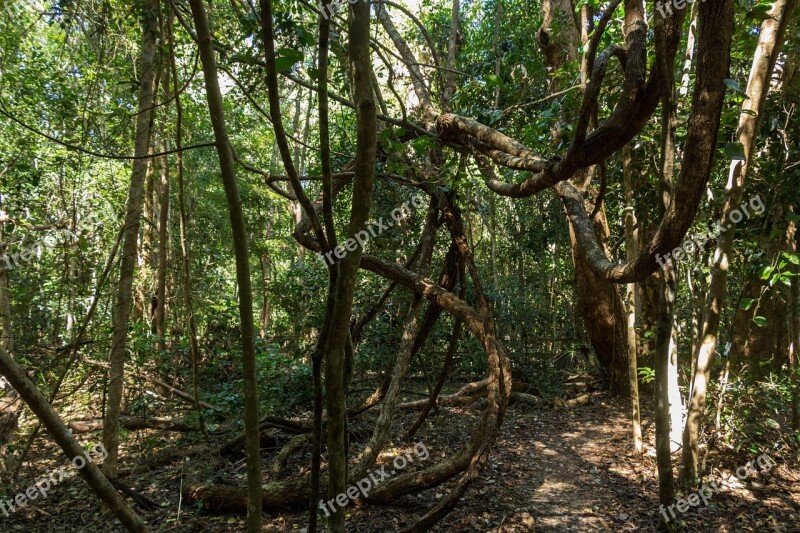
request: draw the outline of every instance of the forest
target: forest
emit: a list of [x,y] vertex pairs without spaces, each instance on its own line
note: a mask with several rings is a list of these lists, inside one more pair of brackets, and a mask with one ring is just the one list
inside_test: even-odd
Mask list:
[[800,532],[800,0],[29,0],[0,1],[0,532],[462,532],[595,531]]

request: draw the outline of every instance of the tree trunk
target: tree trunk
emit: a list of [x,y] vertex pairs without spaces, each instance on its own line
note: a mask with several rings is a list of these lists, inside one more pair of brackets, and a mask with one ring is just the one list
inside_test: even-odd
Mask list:
[[145,4],[143,27],[141,82],[136,123],[135,156],[140,159],[134,159],[124,221],[123,247],[120,263],[120,274],[113,317],[113,339],[110,357],[111,366],[108,378],[108,391],[103,440],[108,455],[103,465],[104,472],[113,479],[117,474],[119,435],[119,420],[124,384],[124,368],[127,351],[127,338],[133,288],[133,280],[144,189],[144,181],[149,159],[142,158],[148,154],[155,75],[154,63],[158,28],[159,0],[147,0]]
[[[344,372],[344,347],[349,335],[349,322],[352,312],[353,298],[362,250],[359,246],[355,251],[349,253],[339,262],[334,309],[324,354],[326,375],[325,384],[327,396],[329,476],[328,497],[333,498],[347,489],[346,412]],[[368,219],[375,177],[377,120],[375,104],[371,87],[371,68],[369,44],[370,18],[370,4],[363,2],[358,2],[350,6],[351,14],[349,29],[349,60],[357,119],[356,175],[353,185],[353,195],[348,237],[353,238],[357,232],[362,231]],[[330,519],[329,532],[344,533],[345,510],[339,508]]]
[[[637,345],[636,338],[636,283],[631,283],[626,286],[627,303],[627,334],[629,351],[628,358],[628,375],[632,417],[632,427],[634,447],[635,452],[639,454],[643,453],[643,446],[638,385]],[[633,149],[629,143],[623,150],[623,176],[626,214],[625,215],[625,234],[626,258],[629,262],[638,256],[638,232],[636,228],[637,222],[633,204],[632,161]]]
[[197,34],[198,44],[203,70],[208,105],[216,142],[216,147],[228,205],[236,264],[236,274],[239,291],[239,307],[244,383],[244,416],[246,439],[245,443],[248,487],[248,505],[247,528],[250,533],[260,532],[262,522],[261,509],[262,496],[257,374],[254,340],[254,321],[247,234],[239,189],[235,173],[233,152],[228,136],[223,101],[219,85],[215,55],[203,0],[190,0],[191,8]]
[[[680,429],[674,425],[675,411],[680,416],[680,393],[677,387],[677,351],[675,347],[675,326],[676,266],[671,262],[667,262],[660,273],[660,292],[654,357],[656,400],[655,422],[656,426],[656,456],[659,484],[659,502],[666,507],[672,503],[675,493],[671,455],[673,448],[673,435]],[[676,113],[673,65],[666,65],[666,83],[662,99],[661,150],[662,154],[660,178],[662,216],[672,208],[674,187],[673,183],[676,149],[675,143]],[[666,526],[663,516],[659,516],[660,527]]]
[[[616,284],[594,273],[579,250],[573,227],[570,222],[570,236],[575,274],[575,291],[582,324],[586,327],[589,339],[596,354],[607,375],[609,388],[616,393],[628,392],[629,352],[626,309]],[[553,75],[568,61],[577,60],[581,36],[571,0],[547,0],[543,3],[544,21],[537,34],[538,43],[547,60],[548,71]],[[608,228],[604,210],[600,208],[592,220],[597,237],[607,248]],[[583,185],[577,187],[582,191],[588,190],[596,169],[584,169],[578,179]],[[552,94],[564,89],[554,75],[548,92]],[[559,141],[564,132],[559,128],[555,128],[552,133],[554,142]]]
[[[795,434],[795,443],[800,444],[800,368],[798,368],[798,359],[800,351],[800,269],[796,263],[790,267],[794,274],[790,281],[787,298],[789,330],[788,356],[789,368],[789,381],[792,391],[790,411],[791,410],[792,430]],[[798,256],[797,235],[798,223],[791,221],[787,230],[787,253],[792,254],[797,261]],[[790,207],[792,213],[794,208]]]
[[[669,340],[657,345],[655,357],[657,361],[668,360],[667,385],[669,400],[669,417],[670,453],[680,450],[682,423],[682,400],[678,383],[678,366],[677,327],[674,311],[674,300],[677,293],[678,271],[676,262],[667,262],[664,266],[664,280],[661,299],[673,302],[669,307],[668,312],[659,311],[658,331],[668,326],[660,322],[669,319]],[[661,178],[662,200],[661,216],[668,211],[673,200],[676,148],[677,106],[674,87],[673,65],[668,65],[667,86],[662,103],[662,161]],[[663,354],[658,350],[667,350]]]
[[193,397],[200,424],[201,430],[205,431],[205,424],[200,397],[199,361],[200,357],[196,323],[193,303],[190,252],[187,236],[187,219],[185,199],[184,171],[182,146],[183,120],[183,109],[179,92],[179,81],[177,71],[174,40],[174,6],[170,5],[170,13],[168,19],[168,28],[170,65],[175,96],[176,120],[176,158],[178,186],[179,227],[181,251],[181,269],[183,280],[183,291],[185,300],[192,373]]
[[787,23],[798,0],[776,0],[769,13],[770,17],[763,22],[747,88],[748,99],[743,102],[738,129],[738,140],[742,145],[746,160],[731,162],[720,224],[720,228],[701,330],[702,339],[695,355],[696,363],[684,434],[682,456],[684,485],[691,486],[698,482],[699,437],[705,412],[708,383],[715,353],[720,319],[727,282],[729,263],[735,231],[734,225],[729,223],[731,213],[739,207],[751,157],[756,144],[759,121]]
[[[10,356],[4,349],[0,348],[0,372],[11,384],[29,407],[43,423],[54,440],[69,458],[85,457],[85,452],[82,446],[76,441],[47,400],[25,374],[23,370]],[[101,471],[91,460],[85,460],[85,467],[78,469],[78,474],[85,479],[91,488],[108,507],[120,521],[128,532],[144,532],[148,531],[146,524],[139,518],[118,493]]]
[[[169,213],[170,191],[169,177],[168,156],[163,156],[162,160],[160,182],[159,240],[158,254],[157,287],[155,317],[155,332],[158,338],[158,349],[162,352],[166,352],[166,289],[169,242]],[[169,151],[169,142],[164,142],[165,151]],[[167,94],[170,89],[165,88]]]
[[[670,398],[669,383],[670,349],[672,329],[672,324],[674,317],[674,282],[668,278],[673,275],[673,270],[668,268],[657,274],[661,281],[661,299],[659,303],[659,315],[656,329],[655,354],[655,396],[656,454],[659,488],[659,503],[666,507],[672,504],[675,498],[675,491],[671,458],[670,417]],[[659,520],[663,526],[662,518],[660,515]]]

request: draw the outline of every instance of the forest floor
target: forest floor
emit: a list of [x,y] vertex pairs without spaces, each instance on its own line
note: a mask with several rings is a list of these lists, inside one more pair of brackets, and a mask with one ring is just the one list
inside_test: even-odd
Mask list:
[[[509,409],[501,434],[480,480],[471,486],[454,511],[433,529],[438,532],[615,531],[654,531],[659,512],[653,426],[646,426],[646,454],[641,458],[631,452],[627,402],[600,395],[587,405],[569,409],[514,404]],[[711,475],[705,482],[715,481],[720,492],[709,497],[707,506],[692,507],[684,514],[676,512],[676,522],[685,531],[761,531],[800,532],[800,466],[795,458],[768,452],[778,466],[740,482],[733,472],[758,456],[744,450],[736,452],[718,444],[705,460]],[[245,531],[243,515],[208,515],[181,498],[181,491],[190,485],[204,483],[244,485],[244,459],[211,457],[207,454],[154,469],[138,466],[122,481],[162,506],[152,513],[133,505],[155,531],[212,532]],[[105,510],[73,471],[43,499],[39,499],[7,517],[0,512],[0,532],[57,532],[122,531],[111,515]],[[388,507],[354,504],[349,507],[348,532],[392,532],[412,523],[448,490],[450,485],[401,498]],[[478,418],[478,408],[447,409],[427,422],[415,440],[424,443],[432,461],[453,452],[468,437],[466,429]],[[67,463],[48,438],[38,438],[13,491],[3,488],[5,493],[20,492],[40,477]],[[188,449],[192,437],[147,430],[129,433],[123,454],[132,457],[155,457],[160,449]],[[307,519],[301,511],[264,514],[264,532],[301,531]],[[295,475],[303,471],[308,457],[298,456],[288,463],[283,475]],[[381,456],[381,462],[413,449],[412,443]],[[100,433],[81,435],[82,443],[100,442]],[[403,413],[400,421],[406,429],[417,413]],[[272,454],[265,451],[265,470],[269,470]],[[644,420],[653,420],[645,408]],[[673,463],[676,467],[680,454],[675,454]]]

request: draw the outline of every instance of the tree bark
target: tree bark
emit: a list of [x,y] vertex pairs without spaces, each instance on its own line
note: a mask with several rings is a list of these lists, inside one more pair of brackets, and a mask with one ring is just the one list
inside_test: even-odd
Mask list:
[[185,300],[192,373],[192,388],[195,407],[198,414],[201,430],[205,431],[205,423],[200,396],[200,388],[199,365],[200,356],[193,302],[193,289],[191,272],[190,251],[187,235],[187,219],[185,197],[183,154],[182,150],[183,142],[183,108],[179,91],[179,81],[177,72],[173,26],[174,12],[174,7],[171,3],[167,26],[169,39],[170,65],[175,98],[176,120],[175,141],[177,150],[176,159],[178,186],[179,232],[181,251],[181,271],[183,279],[182,287]]
[[236,274],[239,291],[239,307],[244,383],[244,416],[246,439],[246,456],[248,491],[248,504],[247,527],[250,533],[260,532],[262,522],[261,509],[262,495],[257,373],[254,340],[254,321],[247,234],[239,189],[235,173],[233,152],[228,135],[223,102],[218,79],[216,62],[212,39],[203,0],[190,0],[197,36],[197,42],[203,69],[206,93],[220,167],[228,205],[236,264]]
[[[158,249],[158,255],[156,307],[154,318],[158,349],[162,352],[166,352],[166,316],[167,272],[169,243],[168,239],[170,191],[168,157],[164,155],[162,159],[160,182],[159,244]],[[164,142],[164,151],[169,151],[169,143]],[[165,86],[165,94],[170,92]]]
[[[0,347],[0,373],[8,380],[30,408],[42,422],[55,441],[69,458],[85,457],[84,449],[72,436],[67,428],[47,400],[30,380],[22,369],[10,356],[4,349]],[[148,527],[134,512],[120,496],[98,467],[90,460],[86,460],[84,467],[78,470],[79,475],[85,479],[90,487],[120,521],[128,532],[148,532]]]
[[[371,6],[363,1],[350,5],[349,42],[349,62],[357,120],[357,140],[352,204],[348,233],[348,238],[353,238],[356,233],[363,230],[368,219],[371,205],[377,155],[376,146],[376,134],[377,130],[376,109],[371,84],[371,66],[369,45],[370,19]],[[328,422],[327,428],[329,467],[328,498],[334,498],[347,489],[346,427],[346,412],[344,372],[345,344],[349,336],[349,322],[352,311],[355,284],[363,249],[359,247],[346,255],[339,263],[334,308],[324,354],[325,361]],[[329,521],[329,532],[344,533],[345,511],[338,508]]]
[[[626,287],[627,334],[629,351],[628,358],[628,376],[632,418],[632,432],[635,452],[639,454],[643,453],[643,447],[638,386],[637,343],[636,336],[636,283],[629,283]],[[633,201],[633,171],[632,160],[633,148],[628,144],[623,150],[623,175],[625,202],[625,234],[626,256],[627,261],[633,260],[638,254],[638,231],[636,227],[637,223]]]
[[[570,222],[570,237],[575,275],[575,290],[582,323],[586,328],[592,346],[608,377],[609,389],[617,393],[624,393],[629,389],[628,364],[630,348],[628,344],[627,321],[624,303],[616,285],[593,272],[578,247],[574,229]],[[544,21],[537,34],[538,43],[546,58],[552,81],[548,91],[551,95],[563,89],[556,74],[566,62],[577,59],[581,36],[571,0],[547,0],[543,3]],[[606,246],[608,238],[608,226],[603,209],[591,216],[597,239]],[[583,182],[577,188],[582,191],[588,190],[592,178],[596,173],[596,167],[580,171],[578,181]],[[558,127],[552,133],[554,142],[560,140],[564,132]],[[591,123],[596,122],[592,116]]]
[[769,13],[770,17],[763,22],[746,91],[749,97],[743,104],[738,127],[738,141],[743,145],[745,160],[731,162],[720,223],[720,228],[701,330],[702,340],[694,356],[696,363],[683,438],[682,460],[683,464],[682,479],[686,487],[698,483],[699,438],[705,411],[708,383],[716,349],[717,337],[727,282],[729,263],[736,226],[730,223],[730,214],[739,207],[751,157],[757,141],[758,126],[777,57],[781,47],[783,34],[797,0],[776,0]]
[[[792,424],[792,430],[795,434],[796,442],[800,444],[800,368],[798,361],[800,354],[800,267],[796,264],[792,264],[791,269],[794,275],[791,279],[787,297],[789,330],[788,360],[789,364],[789,381],[792,391],[790,408]],[[798,224],[794,221],[789,223],[787,230],[787,252],[798,259]],[[794,208],[790,208],[790,212],[795,212]]]
[[[114,478],[118,473],[119,419],[124,386],[124,368],[127,351],[127,336],[132,303],[133,277],[137,256],[137,244],[142,208],[144,180],[150,159],[134,159],[124,222],[123,248],[120,263],[120,274],[113,317],[113,339],[110,357],[111,366],[108,377],[108,392],[103,439],[108,455],[102,467],[107,476]],[[142,157],[148,154],[155,75],[154,63],[158,30],[159,0],[146,0],[143,23],[141,80],[136,123],[135,156]]]

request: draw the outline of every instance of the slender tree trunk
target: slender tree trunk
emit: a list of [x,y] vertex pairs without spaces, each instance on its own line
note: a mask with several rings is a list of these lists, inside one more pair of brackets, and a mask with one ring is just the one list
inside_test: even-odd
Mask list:
[[254,341],[254,321],[247,234],[239,189],[235,173],[233,152],[228,136],[223,101],[218,81],[217,68],[209,26],[202,0],[190,0],[196,30],[205,83],[207,100],[214,133],[222,177],[227,199],[231,225],[239,291],[239,306],[244,382],[244,404],[245,442],[248,488],[248,509],[247,528],[250,533],[260,532],[262,519],[261,512],[262,501],[260,439],[256,359]]
[[742,145],[746,160],[731,162],[720,224],[720,228],[701,330],[701,341],[695,356],[696,364],[683,439],[682,461],[683,465],[682,477],[684,485],[691,486],[698,482],[699,437],[705,412],[708,383],[715,353],[721,313],[725,294],[730,257],[736,227],[730,223],[730,214],[739,207],[751,157],[756,144],[759,121],[787,23],[798,0],[776,0],[769,13],[770,17],[763,22],[746,91],[749,97],[743,104],[738,127],[738,140]]
[[[69,458],[85,457],[85,450],[74,438],[47,400],[26,375],[24,371],[10,356],[4,349],[0,347],[0,372],[10,383],[45,426],[54,440]],[[90,460],[85,460],[85,467],[78,469],[79,475],[85,479],[90,487],[115,515],[128,532],[147,532],[148,527],[127,504],[97,466]]]
[[[22,412],[22,402],[11,384],[0,378],[0,391],[6,390],[6,398],[0,399],[0,471],[6,472],[6,446],[12,439],[18,427],[19,416]],[[5,350],[12,359],[14,346],[12,329],[13,324],[9,290],[10,289],[8,271],[5,265],[0,264],[0,308],[2,332],[0,339],[0,348]],[[0,222],[0,258],[5,257],[6,248],[4,238],[4,224]]]
[[[312,358],[313,422],[309,503],[309,518],[308,533],[316,533],[318,518],[318,500],[320,492],[323,401],[322,367],[324,363],[325,348],[330,332],[331,319],[335,308],[335,287],[338,276],[338,265],[328,265],[329,280],[324,321]],[[319,35],[318,58],[319,81],[318,108],[320,155],[323,183],[322,187],[323,221],[329,249],[333,249],[338,243],[333,219],[332,194],[332,176],[330,144],[328,87],[329,56],[330,50],[330,18],[321,15],[318,19]],[[323,0],[323,13],[330,12],[332,0]],[[321,242],[322,252],[326,253],[331,250],[325,250]]]
[[173,26],[174,20],[174,7],[170,4],[170,13],[167,26],[168,30],[170,57],[170,65],[175,96],[176,120],[175,142],[177,151],[176,158],[178,185],[179,228],[181,251],[181,269],[183,280],[183,291],[185,300],[192,373],[193,396],[195,404],[195,408],[198,413],[201,430],[205,431],[205,423],[200,398],[199,361],[200,357],[196,322],[193,303],[193,294],[189,243],[187,237],[187,219],[185,197],[184,171],[182,146],[183,120],[183,109],[179,92],[180,85],[177,73]]
[[[261,253],[260,262],[263,294],[262,297],[262,303],[260,317],[260,337],[265,340],[268,339],[268,331],[271,311],[270,300],[268,294],[270,282],[270,261],[269,256],[265,253]],[[271,221],[268,221],[266,238],[269,239]]]
[[[659,502],[666,507],[674,501],[675,492],[671,457],[672,447],[672,436],[676,428],[671,427],[676,409],[680,416],[680,395],[677,389],[677,354],[674,348],[674,310],[676,290],[676,266],[668,261],[658,275],[660,279],[660,294],[656,330],[655,353],[655,372],[656,408],[655,413],[656,435],[656,456],[659,484]],[[661,191],[661,215],[672,209],[674,168],[676,151],[675,144],[676,112],[674,93],[674,78],[672,72],[673,65],[667,65],[667,78],[662,100]],[[660,527],[666,526],[663,516],[659,516]]]
[[[636,283],[631,283],[626,285],[627,304],[627,328],[629,353],[628,358],[628,375],[632,417],[632,426],[634,449],[638,454],[643,453],[643,446],[638,385],[637,345],[636,338]],[[626,258],[629,262],[639,255],[637,222],[633,202],[633,174],[632,155],[633,149],[629,144],[623,148],[623,174],[625,201],[625,230]]]
[[[670,453],[680,449],[682,424],[682,400],[678,383],[678,372],[677,325],[675,320],[674,303],[669,308],[668,318],[664,311],[659,313],[659,320],[669,319],[669,340],[656,347],[656,359],[666,358],[669,362],[666,378],[668,380]],[[676,150],[677,106],[675,95],[673,74],[669,72],[667,86],[662,103],[662,163],[661,178],[662,200],[662,216],[670,207],[673,196]],[[664,267],[665,271],[662,300],[673,301],[677,293],[678,269],[674,262],[668,262]],[[661,354],[660,349],[668,350]],[[659,324],[659,328],[668,326]],[[667,65],[670,70],[672,65]]]
[[[800,445],[800,368],[798,368],[798,359],[800,352],[800,268],[795,264],[791,268],[795,275],[791,278],[787,297],[789,332],[788,359],[789,365],[789,380],[792,391],[791,407],[792,430],[795,434],[795,443]],[[791,221],[787,230],[787,252],[798,258],[797,234],[798,223]],[[792,206],[789,211],[794,211]]]
[[[170,192],[168,156],[163,156],[161,168],[160,185],[159,245],[158,254],[157,287],[157,298],[155,314],[155,329],[158,340],[158,349],[162,352],[166,352],[166,315],[167,273],[169,242],[169,214]],[[165,151],[169,151],[169,142],[164,142]],[[165,92],[169,92],[168,88]]]
[[[154,234],[155,218],[155,194],[154,177],[158,160],[149,158],[145,179],[141,235],[139,241],[139,251],[138,263],[140,274],[140,278],[143,282],[138,285],[136,289],[137,296],[134,301],[133,321],[141,319],[152,326],[151,291]],[[156,152],[154,145],[155,141],[154,120],[156,113],[151,112],[150,130],[150,140],[148,144],[149,155]],[[154,85],[154,103],[158,90],[158,79]]]
[[[661,293],[656,331],[655,352],[655,396],[656,454],[659,488],[659,503],[666,507],[672,504],[675,498],[675,491],[671,458],[669,369],[670,363],[670,350],[672,327],[674,316],[674,281],[668,279],[674,275],[670,267],[654,275],[660,277]],[[659,519],[661,526],[665,525],[661,515]]]
[[[9,290],[10,288],[8,270],[4,265],[0,264],[0,311],[2,322],[2,335],[0,338],[0,347],[4,348],[9,354],[13,354],[14,350],[13,333],[13,323]],[[6,249],[4,224],[0,223],[0,258],[6,257]]]
[[123,246],[120,264],[120,274],[113,317],[113,339],[110,357],[110,368],[108,378],[107,408],[103,431],[103,443],[109,454],[103,464],[104,473],[113,478],[117,477],[119,436],[119,419],[123,395],[124,369],[127,350],[127,336],[133,290],[133,280],[144,189],[144,181],[149,159],[140,159],[148,154],[155,75],[154,63],[158,28],[159,0],[146,0],[144,11],[141,80],[136,127],[135,155],[140,158],[133,161],[124,224]]
[[684,56],[684,63],[682,69],[682,75],[679,93],[682,97],[688,95],[689,90],[691,69],[694,61],[694,51],[697,33],[697,21],[698,7],[695,1],[691,8],[691,17],[687,40],[686,48]]
[[[497,203],[495,194],[489,194],[490,214],[490,221],[491,271],[493,286],[494,290],[498,290],[497,258],[497,241],[496,237],[497,221]],[[500,29],[503,17],[503,0],[495,0],[496,4],[494,25],[493,32],[493,52],[495,56],[495,76],[500,79],[501,68],[502,60],[499,47],[500,33]],[[501,92],[500,83],[495,87],[494,104],[494,109],[499,109]]]
[[456,91],[456,77],[455,68],[458,54],[459,16],[460,0],[451,0],[451,7],[450,36],[448,41],[447,60],[447,67],[452,70],[445,71],[445,85],[443,93],[443,102],[449,110],[451,100]]
[[[325,359],[328,424],[327,429],[329,469],[328,498],[334,498],[347,489],[346,427],[346,408],[344,374],[345,344],[349,336],[349,321],[352,313],[353,297],[362,251],[360,247],[345,256],[339,263],[334,310],[325,349]],[[376,108],[371,87],[371,67],[369,46],[371,5],[363,1],[350,5],[349,44],[349,60],[357,119],[357,148],[355,166],[356,176],[353,185],[353,197],[348,234],[350,238],[363,229],[368,219],[372,197],[376,158],[376,133],[377,129]],[[344,533],[345,510],[337,509],[329,522],[329,532]]]

